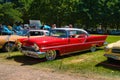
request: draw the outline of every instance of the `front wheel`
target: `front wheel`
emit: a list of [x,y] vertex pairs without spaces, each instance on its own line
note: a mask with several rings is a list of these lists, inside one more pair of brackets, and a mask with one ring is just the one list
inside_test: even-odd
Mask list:
[[3,48],[3,51],[5,51],[9,52],[14,50],[15,48],[15,43],[11,42],[9,42],[5,44]]
[[56,57],[56,51],[54,50],[50,50],[46,52],[46,56],[45,54],[47,60],[54,60]]

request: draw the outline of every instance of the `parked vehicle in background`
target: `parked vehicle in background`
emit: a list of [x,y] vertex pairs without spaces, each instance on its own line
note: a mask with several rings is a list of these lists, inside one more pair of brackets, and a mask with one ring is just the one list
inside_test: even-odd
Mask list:
[[15,33],[11,30],[5,25],[4,24],[1,28],[1,31],[0,31],[2,35],[10,35]]
[[104,34],[105,32],[101,29],[86,29],[87,32],[91,34]]
[[45,36],[49,36],[49,31],[45,30],[29,30],[26,34],[22,34],[25,36],[29,35],[30,36],[41,36],[39,35]]
[[0,42],[0,49],[2,49],[4,51],[10,51],[14,50],[16,46],[15,43],[17,40],[17,39],[21,38],[25,38],[24,39],[28,37],[28,36],[31,37],[36,37],[40,36],[38,37],[43,36],[48,36],[49,35],[49,31],[45,30],[28,30],[30,31],[26,32],[26,34],[20,36],[18,35],[0,35],[0,39],[1,37]]
[[108,58],[109,61],[116,60],[120,60],[120,39],[119,41],[112,43],[106,46],[104,50],[105,50],[105,52],[104,56]]
[[96,32],[96,34],[104,34],[105,32],[101,29],[97,29]]
[[68,54],[82,51],[87,50],[91,50],[93,53],[96,49],[96,47],[99,47],[104,45],[105,40],[107,37],[107,35],[98,35],[100,36],[96,35],[97,36],[93,35],[89,35],[86,31],[82,29],[72,28],[54,28],[56,29],[52,29],[50,33],[50,36],[40,37],[24,39],[24,41],[22,38],[18,40],[21,45],[21,47],[20,51],[25,55],[30,56],[36,58],[41,58],[45,57],[48,60],[53,60],[58,56],[60,56]]
[[108,34],[109,33],[111,35],[120,35],[120,30],[109,30]]

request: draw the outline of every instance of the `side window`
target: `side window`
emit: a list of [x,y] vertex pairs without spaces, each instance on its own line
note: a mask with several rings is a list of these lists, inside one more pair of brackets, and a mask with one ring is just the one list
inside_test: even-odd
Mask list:
[[78,36],[79,35],[82,34],[86,34],[85,33],[81,31],[77,31]]
[[62,38],[66,38],[67,36],[66,31],[64,30],[52,30],[50,33],[51,36]]
[[76,30],[71,30],[69,34],[71,38],[76,38],[85,37],[86,33],[82,31]]
[[86,38],[87,36],[87,34],[85,32],[81,31],[77,31],[77,36],[76,34],[75,38],[84,38],[82,37]]
[[75,38],[75,35],[78,33],[74,30],[70,30],[72,31],[69,31],[69,37],[71,38]]
[[35,31],[31,31],[30,33],[29,31],[30,36],[37,36],[44,35],[44,33],[43,32]]

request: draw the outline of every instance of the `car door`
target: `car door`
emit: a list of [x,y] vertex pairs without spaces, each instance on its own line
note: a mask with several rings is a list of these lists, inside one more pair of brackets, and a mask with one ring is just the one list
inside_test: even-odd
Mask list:
[[[70,34],[69,41],[69,47],[68,45],[69,49],[69,52],[73,52],[83,50],[85,48],[83,48],[85,44],[86,38],[86,33],[85,35],[82,31],[76,30],[72,30],[68,33]],[[75,37],[78,36],[80,37]],[[84,35],[83,36],[83,34],[84,34]]]

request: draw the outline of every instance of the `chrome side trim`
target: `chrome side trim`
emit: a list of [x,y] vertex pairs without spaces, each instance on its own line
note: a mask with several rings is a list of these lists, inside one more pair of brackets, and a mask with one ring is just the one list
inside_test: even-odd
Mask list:
[[57,48],[64,47],[77,45],[88,44],[96,44],[100,42],[103,42],[104,44],[104,41],[98,41],[94,42],[89,42],[83,43],[79,43],[75,44],[77,43],[73,44],[61,45],[55,46],[45,47],[40,48],[44,50],[46,49],[53,48]]

